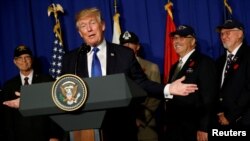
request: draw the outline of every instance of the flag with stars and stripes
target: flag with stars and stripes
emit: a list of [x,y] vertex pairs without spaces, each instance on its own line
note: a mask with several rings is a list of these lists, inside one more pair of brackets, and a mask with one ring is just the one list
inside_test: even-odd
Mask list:
[[48,16],[49,16],[53,13],[55,20],[55,24],[53,29],[54,35],[54,40],[53,47],[52,56],[50,64],[51,64],[49,71],[52,77],[55,78],[56,78],[61,75],[62,63],[62,59],[64,54],[65,54],[62,37],[61,27],[60,22],[58,17],[59,12],[64,13],[63,7],[59,4],[56,4],[52,3],[48,8]]
[[53,78],[57,78],[61,74],[62,60],[63,56],[65,53],[64,49],[63,44],[57,36],[57,34],[55,34],[55,40],[54,38],[53,48],[51,62],[51,66],[50,71],[49,69],[51,75]]

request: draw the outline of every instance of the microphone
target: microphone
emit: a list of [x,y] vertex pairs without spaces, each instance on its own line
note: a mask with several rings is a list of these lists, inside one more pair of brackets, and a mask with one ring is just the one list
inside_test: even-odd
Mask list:
[[75,67],[74,74],[77,75],[78,61],[79,56],[83,53],[87,54],[91,49],[91,46],[87,45],[86,43],[82,43],[77,53],[76,62],[75,63]]
[[82,43],[82,44],[78,52],[79,55],[79,52],[87,53],[91,50],[91,46],[87,45],[86,43]]

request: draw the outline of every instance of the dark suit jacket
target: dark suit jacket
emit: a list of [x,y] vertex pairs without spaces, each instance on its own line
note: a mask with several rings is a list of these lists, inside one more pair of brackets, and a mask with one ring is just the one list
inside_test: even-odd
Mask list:
[[[188,59],[178,74],[176,79],[177,79],[183,76],[187,76],[183,83],[194,83],[198,85],[198,89],[196,92],[184,97],[182,96],[175,96],[171,99],[166,102],[166,117],[167,129],[166,133],[180,138],[179,140],[186,140],[184,141],[192,140],[196,140],[196,134],[197,130],[208,131],[209,129],[210,120],[212,115],[213,105],[215,102],[215,96],[217,92],[216,75],[216,69],[214,61],[208,57],[201,54],[197,51],[194,51]],[[170,80],[171,80],[178,63],[178,62],[170,69]],[[182,132],[178,132],[182,130],[187,136],[182,136]]]
[[[241,125],[250,127],[250,51],[249,47],[245,44],[243,43],[241,47],[239,49],[234,58],[226,79],[224,81],[223,85],[220,90],[219,97],[219,111],[217,112],[224,112],[225,115],[232,125],[236,123]],[[221,82],[221,78],[224,65],[226,61],[226,55],[222,55],[217,61],[218,65],[220,82]]]
[[[6,140],[7,141],[48,141],[50,137],[60,137],[63,132],[62,129],[50,120],[49,117],[43,116],[27,117],[23,117],[20,112],[16,109],[5,106],[4,109],[4,133]],[[15,91],[20,91],[20,87],[22,84],[20,75],[18,75],[13,78],[5,83],[3,89],[4,100],[11,100],[17,98],[15,95]],[[34,71],[33,81],[32,83],[46,82],[54,80],[50,77],[51,76],[36,74]]]
[[[163,93],[164,85],[159,84],[155,82],[149,81],[138,63],[132,50],[125,47],[107,42],[107,71],[106,69],[107,75],[114,74],[123,73],[145,89],[148,93],[154,96],[159,98],[163,98]],[[130,108],[124,108],[122,109],[114,109],[109,111],[106,115],[103,124],[104,140],[113,141],[121,140],[128,141],[132,141],[137,140],[136,134],[135,115]],[[87,57],[86,53],[80,51],[77,49],[64,56],[63,62],[62,73],[65,74],[67,73],[76,74],[81,77],[88,77]]]

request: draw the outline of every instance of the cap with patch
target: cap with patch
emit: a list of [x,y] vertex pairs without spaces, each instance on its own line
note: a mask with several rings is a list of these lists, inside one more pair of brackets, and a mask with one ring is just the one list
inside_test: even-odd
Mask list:
[[189,26],[185,25],[181,25],[177,27],[176,31],[170,33],[170,36],[173,37],[175,35],[177,35],[185,37],[189,35],[193,36],[195,39],[196,35],[193,28]]
[[14,53],[14,57],[19,57],[21,55],[26,54],[30,54],[28,55],[32,56],[32,54],[31,50],[27,47],[23,45],[19,45],[21,46],[16,47]]
[[244,30],[244,28],[243,24],[236,20],[235,20],[229,19],[231,20],[226,20],[223,25],[217,26],[216,31],[219,32],[222,30],[220,29],[230,29],[237,28],[241,30]]
[[131,43],[135,43],[135,44],[139,43],[139,40],[135,33],[127,31],[123,33],[120,35],[119,41],[120,39],[120,44]]

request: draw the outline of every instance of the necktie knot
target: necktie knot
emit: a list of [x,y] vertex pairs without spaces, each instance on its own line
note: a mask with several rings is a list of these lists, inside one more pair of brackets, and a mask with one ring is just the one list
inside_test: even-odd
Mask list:
[[28,83],[29,77],[25,77],[24,80],[24,85],[29,85],[29,81]]
[[231,63],[232,61],[232,59],[234,55],[232,54],[228,54],[227,59],[227,61]]
[[93,49],[94,54],[96,54],[99,50],[99,48],[95,47]]

